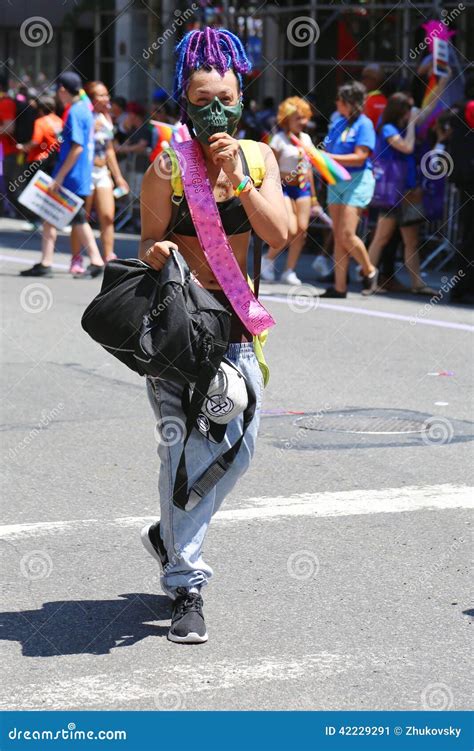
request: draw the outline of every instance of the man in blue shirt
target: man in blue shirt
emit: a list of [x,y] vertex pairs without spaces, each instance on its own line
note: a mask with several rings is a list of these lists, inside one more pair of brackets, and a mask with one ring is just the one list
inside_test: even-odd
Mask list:
[[[60,138],[61,146],[53,174],[53,182],[49,189],[52,193],[62,185],[83,199],[91,192],[91,177],[93,162],[93,118],[88,99],[81,99],[82,81],[75,72],[65,72],[59,77],[57,92],[58,98],[67,110],[63,132]],[[71,237],[72,247],[80,250],[71,259],[71,273],[76,276],[84,274],[80,252],[82,247],[86,248],[91,261],[86,274],[91,278],[103,273],[104,264],[83,206],[71,221],[72,228]],[[45,220],[43,231],[41,261],[30,268],[19,273],[23,276],[52,276],[52,264],[57,236],[57,228]]]

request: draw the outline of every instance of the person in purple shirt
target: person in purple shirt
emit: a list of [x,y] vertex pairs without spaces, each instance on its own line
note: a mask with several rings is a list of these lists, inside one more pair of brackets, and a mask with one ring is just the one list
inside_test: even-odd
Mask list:
[[[380,210],[373,238],[369,247],[369,255],[373,263],[378,263],[384,247],[388,243],[398,226],[403,240],[405,265],[410,277],[412,293],[431,296],[436,294],[436,290],[426,285],[421,275],[418,245],[420,224],[424,223],[424,214],[421,202],[416,198],[417,176],[417,166],[415,156],[415,131],[417,120],[420,116],[420,111],[411,105],[410,97],[400,91],[390,96],[377,128],[377,151],[378,159],[387,166],[397,165],[397,171],[390,171],[391,177],[395,184],[399,198],[393,205]],[[397,177],[401,185],[397,186]]]
[[338,182],[328,186],[328,202],[329,212],[333,221],[334,243],[335,281],[334,287],[330,287],[321,297],[330,298],[345,298],[347,293],[347,273],[350,257],[354,257],[361,267],[363,291],[370,291],[377,286],[378,271],[371,262],[365,245],[356,233],[363,209],[368,206],[372,198],[375,184],[370,157],[375,145],[375,132],[372,122],[363,112],[366,90],[362,83],[353,81],[339,87],[336,100],[338,114],[332,119],[330,129],[324,141],[325,150],[351,173],[351,180]]

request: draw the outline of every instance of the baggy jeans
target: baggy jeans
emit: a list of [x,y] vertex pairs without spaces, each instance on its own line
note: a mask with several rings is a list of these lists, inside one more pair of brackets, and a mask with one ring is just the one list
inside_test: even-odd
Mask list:
[[[190,511],[184,511],[173,503],[172,496],[175,476],[183,445],[186,418],[181,401],[183,387],[158,378],[147,377],[147,393],[157,421],[156,432],[160,462],[159,483],[160,513],[160,533],[168,558],[161,577],[161,586],[166,593],[174,599],[176,587],[199,587],[206,584],[213,575],[212,568],[203,560],[202,553],[203,542],[212,517],[236,483],[249,467],[254,451],[259,424],[263,390],[263,377],[251,343],[230,343],[225,356],[237,366],[253,386],[257,400],[255,414],[247,429],[243,442],[230,468],[209,493]],[[186,445],[186,463],[190,487],[213,461],[237,441],[242,432],[243,414],[228,423],[224,440],[218,444],[210,440],[194,428]]]

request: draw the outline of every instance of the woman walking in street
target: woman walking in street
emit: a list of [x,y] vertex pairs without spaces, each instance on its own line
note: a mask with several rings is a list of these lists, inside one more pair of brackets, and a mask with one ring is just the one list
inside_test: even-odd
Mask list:
[[370,291],[376,289],[378,273],[376,268],[370,260],[365,244],[356,234],[363,209],[368,206],[372,198],[375,184],[370,156],[375,146],[375,132],[371,121],[363,112],[366,89],[360,82],[350,82],[339,87],[336,100],[337,114],[323,143],[328,153],[350,172],[351,181],[342,181],[328,187],[328,202],[329,212],[333,222],[334,244],[335,284],[320,296],[326,298],[345,298],[347,293],[347,274],[350,258],[354,257],[361,267],[363,289]]
[[[313,145],[310,137],[304,130],[311,115],[310,105],[299,97],[292,97],[283,101],[278,108],[277,122],[281,130],[271,140],[270,145],[278,161],[290,232],[288,256],[285,269],[279,281],[292,285],[302,285],[295,271],[299,257],[304,247],[310,218],[311,206],[317,203],[311,166],[302,148],[293,144],[290,138],[291,133],[299,138],[302,143],[309,147]],[[262,259],[261,278],[265,281],[275,281],[274,261],[281,251],[277,248],[270,247],[267,253]]]
[[[114,128],[110,113],[110,97],[107,87],[100,81],[90,81],[85,86],[85,90],[93,105],[94,129],[94,156],[91,191],[85,202],[85,210],[89,218],[93,207],[96,211],[99,223],[103,258],[106,263],[117,257],[114,251],[114,228],[115,208],[114,183],[117,188],[121,188],[124,194],[129,193],[129,187],[121,172],[113,146]],[[73,247],[73,258],[71,268],[71,273],[82,273],[81,247]]]
[[[202,228],[193,218],[193,189],[208,178],[225,233],[230,246],[224,251],[234,257],[244,278],[247,272],[247,252],[252,228],[271,247],[284,247],[287,240],[287,220],[275,156],[267,145],[250,141],[240,143],[234,137],[242,110],[242,77],[251,67],[240,40],[226,29],[207,28],[188,32],[179,45],[175,82],[175,98],[180,104],[182,122],[187,124],[201,159],[201,170],[183,172],[177,167],[176,154],[171,148],[159,155],[144,177],[141,196],[142,235],[140,258],[156,270],[161,270],[174,250],[179,250],[197,280],[232,312],[230,339],[226,356],[248,381],[256,395],[256,411],[245,432],[242,444],[230,468],[190,511],[173,502],[173,490],[178,464],[183,448],[183,435],[172,441],[166,438],[169,424],[184,425],[183,387],[158,378],[147,378],[148,395],[158,422],[160,469],[160,520],[141,531],[144,545],[162,565],[161,587],[173,600],[172,620],[168,638],[175,642],[198,643],[208,639],[203,616],[201,589],[212,577],[212,569],[203,559],[202,546],[212,517],[242,474],[247,470],[255,448],[264,381],[265,367],[251,333],[234,311],[230,302],[233,280],[227,276],[228,295],[218,282],[197,235]],[[186,467],[191,482],[216,461],[225,446],[242,437],[242,414],[228,422],[224,441],[217,444],[197,430],[193,430],[186,448]],[[182,185],[191,187],[183,198]],[[179,208],[173,212],[171,207],[177,203]],[[178,196],[177,171],[180,189]],[[214,232],[222,232],[216,225]]]
[[390,240],[398,225],[403,240],[405,264],[410,276],[412,293],[433,295],[437,292],[425,284],[420,273],[420,262],[418,250],[419,226],[424,220],[420,202],[410,201],[410,193],[414,192],[417,183],[414,151],[415,145],[415,125],[420,110],[411,106],[409,97],[401,92],[390,95],[377,130],[377,145],[376,152],[387,167],[393,180],[399,180],[400,184],[396,186],[397,198],[393,205],[379,212],[376,228],[369,249],[369,255],[373,264],[377,265],[384,247]]

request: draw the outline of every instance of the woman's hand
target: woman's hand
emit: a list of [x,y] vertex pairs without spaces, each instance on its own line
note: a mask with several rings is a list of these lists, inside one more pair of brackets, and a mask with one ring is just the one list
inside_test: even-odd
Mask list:
[[130,193],[130,189],[129,185],[123,176],[121,176],[117,178],[115,182],[116,186],[117,187],[121,188]]
[[61,189],[63,181],[64,178],[59,175],[59,173],[57,174],[55,178],[53,178],[49,186],[48,187],[48,192],[54,193],[59,191]]
[[146,240],[141,242],[140,247],[140,252],[139,256],[141,260],[149,265],[155,270],[160,271],[164,266],[168,260],[171,254],[171,250],[178,250],[178,247],[175,243],[168,241],[153,242],[153,240]]
[[220,167],[230,179],[233,176],[240,176],[241,171],[239,161],[239,142],[227,133],[223,132],[214,134],[209,138],[209,142],[212,159],[215,165]]

